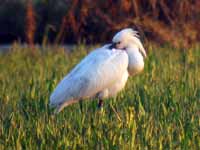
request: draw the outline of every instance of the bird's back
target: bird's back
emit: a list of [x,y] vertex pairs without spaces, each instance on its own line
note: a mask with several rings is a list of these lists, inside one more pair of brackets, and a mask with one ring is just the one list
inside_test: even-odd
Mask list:
[[67,101],[72,99],[76,100],[89,97],[93,97],[93,96],[107,87],[109,87],[121,78],[122,74],[127,70],[128,64],[128,57],[126,53],[120,50],[118,50],[114,51],[106,48],[102,48],[96,50],[92,52],[87,56],[60,82],[54,91],[51,95],[50,100],[50,104],[55,106],[59,104]]

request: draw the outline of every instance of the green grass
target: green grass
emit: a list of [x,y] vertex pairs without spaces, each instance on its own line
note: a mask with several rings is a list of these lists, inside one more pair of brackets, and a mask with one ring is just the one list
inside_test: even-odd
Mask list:
[[33,57],[30,53],[30,49],[21,48],[15,44],[9,53],[0,54],[0,106],[1,110],[0,117],[0,149],[10,150],[14,149],[18,150],[23,149],[47,149],[51,150],[60,149],[96,149],[129,150],[138,149],[143,150],[148,149],[157,150],[159,149],[196,150],[200,149],[200,46],[195,46],[188,50],[177,50],[166,46],[162,47],[148,46],[148,57],[145,61],[145,68],[144,72],[137,76],[129,78],[126,88],[114,99],[106,100],[103,110],[97,109],[97,101],[91,101],[89,100],[69,106],[57,116],[52,115],[53,110],[48,107],[49,96],[57,84],[65,74],[87,54],[84,46],[78,46],[75,51],[68,53],[64,53],[62,49],[51,48],[55,51],[40,50]]

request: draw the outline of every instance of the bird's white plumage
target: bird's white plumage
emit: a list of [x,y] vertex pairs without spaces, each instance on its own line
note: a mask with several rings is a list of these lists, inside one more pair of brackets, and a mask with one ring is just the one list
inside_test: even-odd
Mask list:
[[123,74],[121,78],[116,82],[114,82],[116,83],[107,88],[108,94],[108,95],[100,98],[104,99],[102,98],[112,97],[116,96],[118,92],[119,92],[124,88],[128,78],[129,74],[127,70],[123,73]]
[[60,82],[53,92],[50,97],[50,105],[57,107],[57,112],[61,111],[64,107],[76,102],[82,99],[87,98],[91,98],[96,96],[100,99],[116,96],[117,93],[123,89],[127,81],[129,74],[134,75],[142,71],[144,67],[144,57],[146,57],[146,53],[139,39],[137,32],[131,29],[124,29],[117,33],[113,38],[113,43],[118,43],[116,46],[117,49],[110,49],[111,44],[106,45],[93,51],[87,56]]
[[128,55],[129,59],[128,71],[131,76],[135,75],[139,73],[143,70],[144,66],[144,59],[141,53],[139,52],[137,47],[133,47],[132,45],[132,47],[127,49],[126,51]]
[[72,100],[76,101],[81,99],[95,96],[98,93],[104,92],[104,90],[108,89],[108,95],[115,95],[113,94],[112,94],[112,90],[109,90],[109,87],[113,88],[112,86],[118,82],[121,82],[121,78],[123,78],[125,72],[126,72],[128,65],[128,57],[127,53],[121,50],[116,50],[114,51],[109,49],[105,47],[92,51],[87,57],[86,57],[67,75],[58,85],[52,94],[50,98],[50,105],[55,106],[61,105],[65,103],[67,103],[68,100]]

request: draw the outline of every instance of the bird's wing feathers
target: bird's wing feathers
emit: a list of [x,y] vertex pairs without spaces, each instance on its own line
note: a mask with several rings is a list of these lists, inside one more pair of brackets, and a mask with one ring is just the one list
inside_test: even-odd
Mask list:
[[53,105],[57,105],[66,101],[73,99],[79,99],[88,97],[92,97],[100,91],[111,85],[121,78],[122,74],[127,70],[128,64],[128,55],[123,51],[119,50],[115,50],[115,51],[107,49],[103,47],[92,52],[79,63],[58,85],[52,94],[50,98],[50,104]]

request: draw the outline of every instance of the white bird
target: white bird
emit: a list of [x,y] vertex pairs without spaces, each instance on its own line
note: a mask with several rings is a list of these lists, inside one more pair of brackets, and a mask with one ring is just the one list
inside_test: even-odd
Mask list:
[[141,71],[144,67],[143,56],[146,57],[145,51],[138,37],[137,32],[131,29],[124,29],[117,33],[112,40],[113,44],[108,44],[104,46],[93,51],[87,56],[59,83],[50,97],[50,106],[56,107],[56,113],[58,113],[65,107],[69,105],[77,102],[86,98],[92,98],[97,97],[99,100],[99,106],[103,105],[102,104],[102,100],[105,98],[116,96],[118,92],[124,88],[128,78],[129,74],[133,75]]

